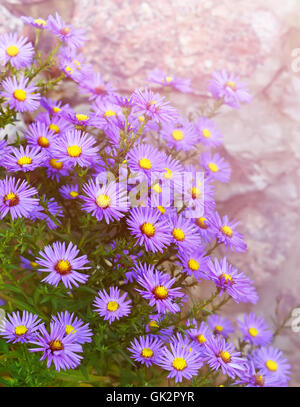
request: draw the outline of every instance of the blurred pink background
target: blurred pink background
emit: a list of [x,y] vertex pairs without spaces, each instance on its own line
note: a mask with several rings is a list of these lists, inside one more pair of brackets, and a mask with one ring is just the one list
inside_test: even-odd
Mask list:
[[[249,85],[251,92],[255,96],[251,104],[236,112],[225,107],[215,119],[224,135],[224,150],[220,152],[229,160],[233,169],[233,175],[229,185],[221,185],[218,189],[219,210],[241,221],[240,229],[245,235],[249,251],[244,255],[228,254],[230,261],[255,280],[261,300],[255,307],[227,305],[226,311],[228,316],[250,310],[261,312],[270,324],[275,314],[276,297],[284,295],[284,302],[280,309],[278,323],[287,310],[300,304],[300,213],[300,63],[296,57],[300,52],[300,0],[190,0],[186,2],[179,0],[61,0],[42,1],[0,0],[0,33],[10,30],[25,30],[18,17],[25,14],[43,18],[57,10],[69,23],[86,28],[89,40],[84,47],[84,52],[90,61],[94,63],[106,79],[112,81],[120,89],[125,90],[144,85],[149,70],[158,67],[175,76],[192,78],[192,87],[199,93],[205,90],[208,76],[213,70],[222,68],[239,73]],[[290,385],[300,386],[300,333],[294,333],[289,326],[275,342],[286,354],[293,365],[293,375]],[[201,100],[198,96],[173,94],[172,99],[179,108],[186,112],[196,112]]]

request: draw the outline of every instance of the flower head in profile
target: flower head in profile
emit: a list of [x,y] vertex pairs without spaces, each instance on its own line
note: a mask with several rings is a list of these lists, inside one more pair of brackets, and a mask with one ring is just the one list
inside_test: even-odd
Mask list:
[[235,330],[231,322],[227,319],[226,318],[216,314],[212,314],[214,315],[210,315],[207,319],[207,323],[208,325],[215,335],[219,335],[228,338],[229,335],[235,331]]
[[34,51],[31,43],[27,42],[29,40],[22,36],[18,38],[17,33],[4,33],[0,38],[0,64],[5,65],[8,63],[13,67],[17,69],[27,68],[31,64]]
[[131,305],[132,300],[126,298],[128,293],[121,294],[119,288],[115,287],[110,287],[108,292],[104,289],[99,291],[94,301],[95,311],[102,317],[104,317],[104,320],[108,320],[110,324],[116,320],[118,320],[122,317],[130,315]]
[[41,321],[38,316],[27,311],[23,311],[21,315],[19,311],[6,315],[5,319],[1,321],[0,328],[0,335],[5,338],[9,342],[16,343],[18,342],[23,343],[27,343],[34,339],[41,325]]
[[72,314],[67,311],[56,314],[58,316],[52,316],[52,322],[59,324],[65,329],[65,335],[74,335],[74,342],[81,344],[83,344],[87,342],[91,342],[92,340],[91,338],[93,334],[90,328],[88,323],[86,324],[79,318],[72,313]]
[[216,211],[211,214],[209,218],[212,229],[218,241],[224,244],[226,248],[228,248],[233,251],[236,251],[240,253],[245,252],[247,248],[247,244],[245,243],[244,238],[242,234],[236,230],[236,228],[240,221],[230,221],[228,216],[226,214],[222,219]]
[[39,107],[40,96],[37,92],[37,87],[28,83],[29,79],[24,77],[24,74],[21,74],[18,80],[15,76],[4,79],[1,83],[3,90],[0,95],[6,99],[4,103],[8,104],[11,109],[14,109],[18,112],[31,112],[35,110]]
[[154,337],[151,335],[144,336],[140,336],[138,339],[136,338],[130,343],[130,347],[128,349],[132,355],[131,357],[138,362],[148,367],[154,364],[157,360],[160,354],[163,343],[158,337]]
[[24,217],[28,218],[32,212],[38,207],[39,203],[39,199],[37,197],[33,197],[38,193],[36,189],[32,187],[24,180],[19,179],[17,180],[13,177],[7,177],[3,180],[0,180],[0,219],[4,218],[9,212],[13,220],[19,217]]
[[73,285],[79,287],[78,283],[85,284],[89,277],[89,276],[79,272],[91,268],[85,265],[89,263],[87,256],[84,255],[77,257],[79,253],[77,246],[70,242],[66,248],[66,242],[54,242],[53,244],[45,247],[40,251],[39,256],[36,261],[39,265],[38,271],[49,273],[47,277],[41,280],[55,286],[55,287],[61,282],[66,286],[64,287],[71,289]]
[[50,153],[48,157],[45,160],[44,166],[46,167],[47,171],[47,176],[51,179],[56,179],[58,182],[62,176],[68,176],[71,169],[71,165],[59,160],[53,155]]
[[198,323],[194,318],[192,321],[188,321],[186,325],[190,328],[187,331],[187,333],[192,340],[201,348],[205,345],[207,340],[210,335],[212,335],[212,332],[209,326],[203,321],[198,325]]
[[64,185],[58,189],[60,193],[65,199],[72,200],[78,199],[79,195],[79,188],[78,184],[71,185]]
[[34,18],[29,16],[21,16],[21,18],[22,22],[31,26],[35,28],[43,30],[46,29],[47,23],[48,22],[44,19],[39,17],[38,18]]
[[256,346],[264,346],[268,344],[272,341],[273,336],[272,332],[264,320],[261,316],[256,316],[253,312],[248,314],[243,314],[243,320],[237,319],[237,323],[239,328],[243,335],[243,341],[247,341]]
[[233,383],[237,385],[242,385],[248,387],[287,387],[287,382],[286,378],[281,378],[266,374],[262,370],[256,369],[254,364],[252,360],[248,360],[245,366],[245,370],[240,374],[238,379]]
[[[62,115],[57,113],[55,114],[48,112],[41,112],[36,116],[36,120],[42,122],[46,124],[47,128],[55,133],[55,135],[59,136],[63,136],[63,135],[67,130],[71,130],[73,129],[73,125],[65,120],[62,116]],[[53,108],[58,105],[54,104],[56,105],[51,105]]]
[[148,81],[153,82],[165,87],[167,86],[175,89],[183,93],[191,93],[193,92],[190,85],[191,81],[190,79],[181,79],[173,76],[167,75],[161,70],[159,69],[155,69],[149,73],[148,76]]
[[51,16],[48,17],[47,25],[47,29],[52,33],[56,35],[59,40],[63,42],[66,47],[74,48],[78,48],[82,46],[86,40],[85,34],[85,30],[75,28],[65,23],[57,12],[55,17]]

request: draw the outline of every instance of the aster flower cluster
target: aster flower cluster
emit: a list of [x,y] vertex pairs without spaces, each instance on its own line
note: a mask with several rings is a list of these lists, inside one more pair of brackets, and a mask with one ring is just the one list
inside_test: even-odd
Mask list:
[[[247,270],[240,270],[230,263],[230,252],[244,253],[247,246],[238,221],[217,211],[215,184],[230,182],[231,166],[217,149],[222,143],[223,135],[210,114],[192,119],[186,117],[168,100],[172,92],[193,93],[191,81],[157,69],[148,74],[148,85],[125,94],[97,73],[80,50],[87,39],[83,29],[72,27],[58,14],[43,18],[22,17],[22,21],[36,31],[35,47],[26,37],[11,33],[2,34],[0,44],[0,64],[3,68],[0,82],[1,126],[0,157],[0,257],[3,270],[0,285],[7,314],[0,324],[0,340],[9,343],[10,360],[12,364],[11,372],[21,372],[18,381],[27,376],[26,365],[19,365],[20,353],[42,370],[41,378],[61,380],[60,371],[77,369],[93,385],[121,382],[127,376],[135,383],[148,383],[144,368],[156,369],[151,384],[157,380],[201,386],[208,379],[213,386],[220,380],[231,386],[287,386],[290,373],[290,365],[280,350],[272,347],[273,333],[262,317],[251,312],[234,321],[224,317],[219,311],[226,302],[256,304],[259,298],[253,282],[247,275]],[[207,88],[219,109],[224,103],[236,109],[251,99],[246,86],[234,73],[213,72]],[[78,90],[79,99],[69,104],[55,98],[55,90],[63,80]],[[56,44],[45,60],[37,50],[38,42],[49,35]],[[21,120],[25,129],[14,141],[6,137],[5,126]],[[196,298],[193,293],[200,286],[212,292],[209,298]],[[70,372],[70,382],[80,380]],[[241,333],[237,340],[236,325]]]

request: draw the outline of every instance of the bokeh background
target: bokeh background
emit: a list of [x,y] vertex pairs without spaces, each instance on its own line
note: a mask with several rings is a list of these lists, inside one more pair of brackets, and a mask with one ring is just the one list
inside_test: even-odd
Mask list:
[[[179,0],[6,0],[0,0],[0,33],[10,30],[28,33],[28,28],[24,28],[18,17],[25,15],[44,18],[57,11],[70,23],[83,27],[87,30],[89,39],[83,50],[86,56],[100,71],[105,79],[112,81],[120,90],[129,91],[134,87],[144,85],[148,72],[156,66],[164,70],[171,76],[191,77],[195,95],[171,95],[176,104],[184,113],[195,112],[202,101],[201,95],[205,90],[209,74],[214,70],[223,68],[238,73],[249,85],[251,92],[255,96],[251,104],[243,107],[239,112],[224,108],[215,119],[224,135],[224,148],[221,152],[233,167],[233,174],[230,184],[220,186],[217,191],[219,210],[241,221],[240,229],[245,235],[249,250],[244,255],[230,254],[230,261],[254,279],[260,295],[260,302],[254,307],[228,305],[225,309],[228,316],[250,310],[262,313],[272,326],[281,324],[287,312],[300,305],[300,165],[300,60],[296,58],[300,53],[300,0],[294,0]],[[287,326],[276,340],[276,345],[280,346],[293,364],[292,386],[300,386],[300,335]]]

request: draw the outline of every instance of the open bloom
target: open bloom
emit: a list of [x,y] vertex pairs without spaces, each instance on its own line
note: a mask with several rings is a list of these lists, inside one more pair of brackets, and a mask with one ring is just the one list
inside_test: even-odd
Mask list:
[[198,325],[198,323],[194,318],[192,321],[188,321],[186,325],[190,328],[187,331],[187,333],[192,340],[201,348],[206,344],[207,339],[211,334],[212,336],[212,332],[209,326],[203,321]]
[[154,147],[150,145],[146,144],[140,144],[133,147],[129,152],[126,157],[129,167],[132,172],[137,173],[141,172],[147,176],[148,180],[151,180],[151,172],[163,172],[166,165],[166,158],[165,154]]
[[89,328],[89,324],[85,324],[82,320],[75,316],[74,313],[71,314],[67,311],[56,314],[58,316],[52,316],[52,322],[62,325],[64,327],[66,335],[74,335],[74,342],[81,344],[92,341],[91,337],[93,334]]
[[192,221],[183,217],[182,215],[176,216],[169,216],[168,219],[170,225],[171,231],[172,242],[177,246],[179,250],[189,252],[194,251],[197,247],[201,246],[202,242],[200,236],[196,227]]
[[193,124],[186,120],[179,124],[175,122],[171,123],[164,124],[161,131],[161,136],[166,142],[169,148],[174,148],[179,151],[189,151],[194,148],[197,142],[197,134]]
[[23,343],[27,343],[31,341],[36,335],[37,331],[41,325],[41,321],[38,316],[27,311],[23,311],[21,315],[19,311],[15,312],[11,314],[7,314],[5,319],[1,322],[0,327],[0,335],[5,338],[9,342],[16,343],[18,342]]
[[173,76],[169,76],[165,74],[162,70],[158,69],[155,69],[149,73],[148,76],[148,80],[163,86],[168,86],[173,88],[183,93],[191,93],[192,91],[191,86],[190,88],[191,79],[181,79]]
[[34,51],[31,43],[27,43],[28,39],[22,36],[18,38],[17,33],[4,33],[0,38],[0,64],[6,65],[8,62],[12,66],[17,69],[21,69],[29,66],[31,63]]
[[252,359],[245,364],[245,370],[241,373],[239,377],[234,384],[239,384],[244,385],[247,387],[283,387],[287,386],[287,380],[277,377],[272,376],[264,373],[262,370],[256,369]]
[[110,325],[115,320],[119,320],[121,317],[129,315],[131,307],[131,299],[126,300],[127,293],[120,295],[120,290],[116,287],[109,287],[109,293],[104,289],[99,291],[97,296],[94,301],[94,306],[97,313],[102,317],[104,317],[104,320],[108,320]]
[[226,338],[232,333],[233,333],[235,329],[234,328],[231,322],[227,319],[226,318],[216,314],[212,314],[214,315],[210,315],[207,319],[207,323],[215,335],[220,335]]
[[191,276],[193,276],[198,280],[202,278],[205,278],[205,272],[207,268],[208,257],[203,254],[205,253],[200,250],[196,250],[188,253],[182,252],[181,251],[178,255],[179,262],[178,264],[183,267],[183,270],[181,270]]
[[37,168],[43,166],[46,158],[45,153],[40,147],[33,147],[27,145],[26,147],[20,146],[19,148],[13,147],[8,155],[4,159],[3,165],[5,166],[8,171],[14,171],[12,172],[21,171],[25,172],[32,171]]
[[16,180],[15,178],[11,177],[7,177],[3,180],[0,180],[0,219],[4,218],[9,212],[13,220],[19,217],[24,217],[28,218],[32,211],[33,211],[37,208],[39,203],[39,199],[32,196],[37,195],[37,190],[29,185],[25,180],[21,181],[21,179]]
[[63,42],[65,46],[72,48],[78,48],[82,46],[86,40],[85,34],[85,30],[75,28],[71,26],[66,24],[57,12],[55,17],[51,16],[48,17],[47,25],[47,29],[58,37],[59,40]]
[[64,198],[69,200],[73,200],[77,199],[80,195],[79,194],[79,187],[76,183],[75,185],[65,185],[59,188],[59,191]]
[[23,112],[27,111],[31,112],[37,109],[39,106],[40,95],[36,92],[38,87],[28,84],[29,78],[25,78],[23,73],[21,74],[18,80],[15,76],[4,79],[1,83],[4,90],[0,93],[1,97],[2,96],[6,99],[5,103],[7,103],[11,109],[14,109],[18,112]]
[[199,138],[200,142],[204,144],[206,146],[214,148],[221,144],[222,142],[222,135],[218,130],[215,124],[211,119],[204,117],[200,117],[195,123],[195,128]]
[[221,242],[228,248],[233,251],[234,250],[240,253],[245,252],[247,248],[247,244],[245,243],[244,238],[242,234],[236,230],[236,228],[240,221],[230,221],[226,214],[222,219],[217,212],[215,212],[210,214],[209,218],[210,224],[215,235],[219,242]]
[[261,316],[257,316],[253,313],[243,314],[243,320],[237,320],[238,327],[243,334],[243,340],[251,343],[256,346],[262,346],[266,345],[272,341],[273,336],[272,332]]
[[146,365],[146,367],[153,365],[159,357],[163,343],[160,339],[151,335],[141,336],[137,339],[135,337],[133,342],[132,340],[128,349],[132,354],[132,358],[138,362]]
[[82,346],[76,342],[76,334],[70,335],[65,333],[65,328],[59,323],[50,323],[50,332],[49,334],[44,326],[40,327],[40,332],[35,339],[30,342],[38,347],[30,349],[31,352],[44,352],[40,360],[44,360],[47,359],[47,369],[53,363],[57,371],[76,368],[79,365],[82,358],[83,357],[77,354],[82,352]]
[[72,285],[78,287],[80,282],[81,283],[85,284],[89,277],[90,276],[77,272],[83,270],[89,269],[91,268],[85,265],[89,262],[86,255],[77,257],[79,251],[76,246],[71,241],[66,248],[65,242],[61,243],[56,241],[52,244],[45,247],[39,254],[39,256],[36,261],[40,265],[39,271],[46,272],[50,274],[42,280],[56,287],[61,280],[66,288],[72,288]]
[[230,181],[229,180],[231,175],[231,169],[228,163],[217,153],[213,154],[210,152],[204,152],[201,157],[202,159],[202,165],[205,169],[206,173],[210,179],[215,180],[226,183]]
[[50,148],[55,141],[57,137],[56,133],[52,130],[43,122],[38,121],[33,123],[32,123],[28,128],[25,133],[25,136],[28,143],[29,144],[33,146],[38,147],[46,151]]

